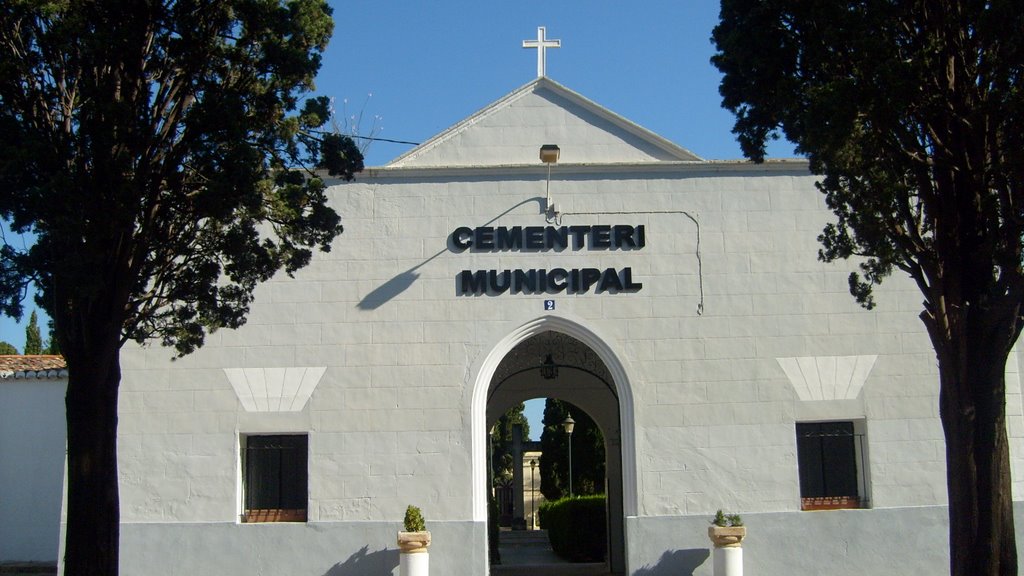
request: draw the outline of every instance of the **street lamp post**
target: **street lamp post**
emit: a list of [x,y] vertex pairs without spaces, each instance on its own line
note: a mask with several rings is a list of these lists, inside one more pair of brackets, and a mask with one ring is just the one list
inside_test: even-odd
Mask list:
[[488,435],[488,457],[487,461],[488,471],[488,490],[491,497],[495,497],[494,484],[493,449],[493,438],[496,433],[497,427],[497,423],[490,428]]
[[572,418],[570,413],[562,424],[564,430],[568,436],[569,485],[569,494],[571,498],[573,496],[572,479],[572,435],[574,428],[575,422]]
[[532,529],[536,531],[536,520],[535,503],[536,499],[535,494],[534,474],[537,463],[536,457],[530,460],[531,474],[531,517]]

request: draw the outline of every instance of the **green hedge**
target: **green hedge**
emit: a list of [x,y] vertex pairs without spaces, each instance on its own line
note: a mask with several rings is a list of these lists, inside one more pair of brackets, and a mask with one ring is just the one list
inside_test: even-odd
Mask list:
[[550,543],[554,552],[560,556],[572,562],[599,562],[605,560],[607,545],[606,497],[602,495],[587,496],[566,498],[542,504],[537,513],[541,527],[547,530]]
[[489,563],[492,565],[497,565],[501,563],[499,547],[499,533],[500,529],[498,523],[499,509],[499,505],[493,497],[492,491],[488,491],[488,505],[489,509],[488,520],[488,535]]

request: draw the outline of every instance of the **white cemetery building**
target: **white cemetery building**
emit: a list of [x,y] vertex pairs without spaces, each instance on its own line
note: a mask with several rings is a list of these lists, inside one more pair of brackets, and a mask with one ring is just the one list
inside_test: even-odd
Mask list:
[[[433,536],[429,563],[434,575],[487,575],[487,441],[489,428],[508,407],[531,398],[562,398],[586,412],[602,429],[606,443],[610,574],[712,574],[708,522],[717,509],[742,514],[748,529],[744,556],[748,575],[942,573],[948,567],[945,471],[935,356],[918,316],[922,298],[908,279],[893,277],[877,291],[877,309],[864,311],[848,293],[847,277],[856,263],[821,264],[816,237],[831,217],[805,161],[706,161],[544,76],[541,59],[539,77],[393,161],[330,187],[331,205],[343,216],[345,234],[292,278],[282,275],[260,287],[246,326],[213,334],[201,350],[179,361],[159,346],[124,350],[119,429],[122,574],[280,574],[318,576],[397,573],[396,535],[407,504],[421,507]],[[1021,393],[1015,352],[1009,363],[1007,404],[1016,500],[1024,498]]]
[[63,358],[49,355],[27,356],[0,355],[0,574],[7,563],[56,563],[59,547],[66,444],[64,398],[67,385],[67,373]]

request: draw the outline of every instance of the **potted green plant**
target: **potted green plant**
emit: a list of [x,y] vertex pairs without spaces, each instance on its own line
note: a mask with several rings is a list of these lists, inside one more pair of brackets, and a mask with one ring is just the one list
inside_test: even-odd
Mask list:
[[726,515],[722,510],[718,510],[708,530],[708,534],[716,548],[731,547],[740,547],[743,539],[746,535],[746,528],[743,524],[742,519],[738,514],[734,514]]
[[741,518],[738,514],[725,514],[722,510],[718,510],[708,530],[708,534],[714,544],[713,559],[713,571],[716,576],[743,576],[743,553],[741,543],[746,535],[746,529]]
[[400,576],[429,576],[429,555],[428,551],[431,541],[431,533],[426,530],[424,518],[420,509],[410,504],[406,510],[403,524],[404,530],[398,533],[398,543],[400,554]]

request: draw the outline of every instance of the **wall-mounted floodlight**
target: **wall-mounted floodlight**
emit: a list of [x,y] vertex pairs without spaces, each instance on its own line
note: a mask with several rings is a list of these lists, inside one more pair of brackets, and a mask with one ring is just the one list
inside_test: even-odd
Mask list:
[[541,146],[539,156],[541,161],[547,164],[557,163],[560,155],[560,149],[557,145],[551,144],[546,144]]

